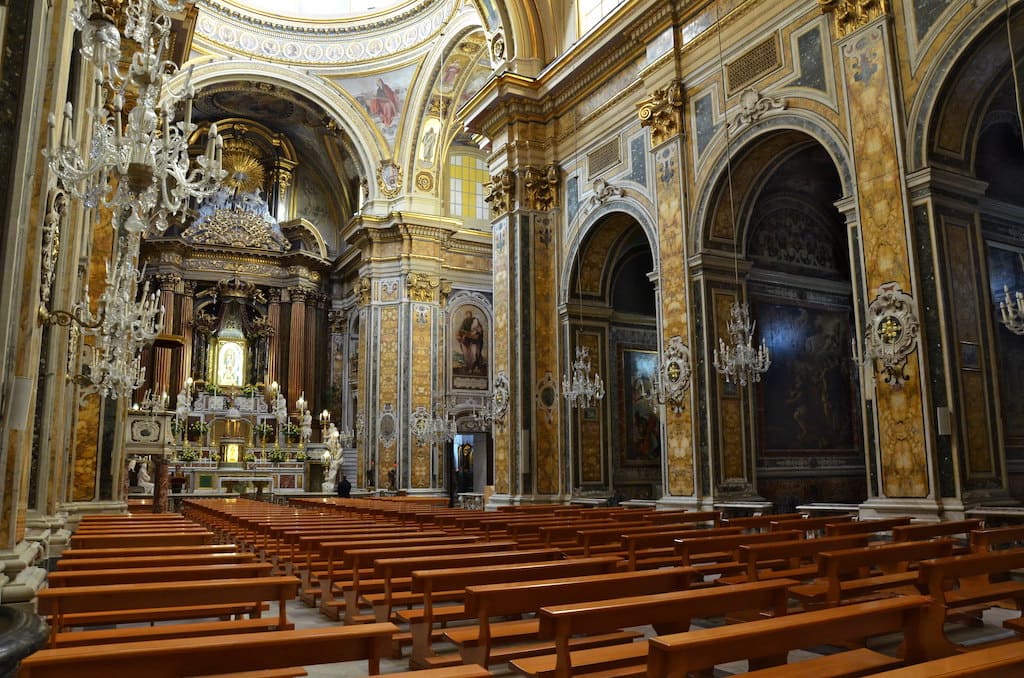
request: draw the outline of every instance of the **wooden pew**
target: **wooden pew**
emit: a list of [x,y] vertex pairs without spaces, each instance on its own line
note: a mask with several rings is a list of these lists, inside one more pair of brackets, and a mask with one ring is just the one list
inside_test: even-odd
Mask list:
[[919,565],[918,578],[918,589],[931,597],[931,603],[926,612],[923,622],[923,640],[929,657],[941,657],[955,653],[962,648],[947,639],[944,632],[944,625],[950,615],[990,606],[1001,600],[1011,599],[1020,611],[1024,613],[1024,582],[1013,580],[998,581],[992,575],[1000,575],[1024,567],[1024,548],[936,558],[922,561]]
[[902,516],[900,517],[889,518],[874,520],[865,520],[843,523],[836,523],[826,527],[826,536],[840,536],[844,535],[865,533],[872,534],[889,531],[894,527],[912,524],[912,518],[908,516]]
[[977,650],[973,650],[952,656],[933,660],[875,674],[875,678],[1003,678],[1024,673],[1024,640]]
[[721,584],[730,584],[776,578],[807,579],[817,575],[819,566],[816,559],[820,552],[841,549],[865,547],[868,543],[869,535],[851,535],[836,537],[821,537],[814,539],[800,539],[788,541],[745,544],[739,547],[739,562],[746,564],[745,573],[732,576],[721,577],[717,582]]
[[95,646],[47,649],[36,652],[21,663],[21,678],[107,678],[129,673],[152,678],[175,678],[256,671],[367,659],[368,675],[380,674],[380,660],[389,649],[392,634],[397,630],[392,623],[379,624],[266,632],[255,634],[221,635],[193,638],[184,643],[177,639],[167,639]]
[[1024,525],[975,530],[971,531],[971,552],[977,552],[987,551],[1010,547],[1024,546]]
[[512,660],[511,665],[528,676],[563,678],[578,673],[586,674],[635,667],[628,675],[642,672],[647,659],[648,641],[642,641],[630,644],[571,651],[569,640],[575,635],[604,633],[618,629],[651,624],[658,634],[688,631],[691,618],[717,616],[754,610],[767,610],[777,617],[787,612],[787,588],[796,582],[784,579],[767,582],[756,582],[717,588],[708,588],[661,594],[628,597],[574,604],[542,607],[539,612],[540,624],[538,636],[541,640],[554,640],[556,654]]
[[260,617],[263,601],[274,600],[279,602],[278,627],[287,627],[286,602],[295,596],[299,581],[293,577],[255,577],[250,578],[115,585],[81,586],[42,589],[37,595],[37,612],[49,618],[51,647],[57,644],[59,634],[71,627],[161,621],[173,619],[194,619],[246,613],[252,618]]
[[783,520],[801,519],[807,516],[803,513],[788,513],[786,514],[770,514],[751,516],[743,516],[731,518],[723,518],[721,522],[722,526],[731,527],[740,527],[747,531],[755,532],[769,529],[772,522],[777,522]]
[[62,552],[60,560],[83,558],[124,557],[149,556],[197,555],[219,553],[237,553],[237,547],[232,544],[211,544],[207,545],[181,546],[164,546],[129,548],[74,549],[68,549]]
[[747,659],[754,665],[783,664],[774,668],[751,671],[750,678],[791,678],[795,676],[822,678],[863,675],[900,664],[901,659],[863,648],[786,665],[786,652],[823,644],[839,644],[849,641],[860,642],[865,636],[904,631],[904,649],[909,662],[924,658],[918,634],[920,617],[929,600],[924,596],[906,596],[790,615],[715,628],[711,628],[655,637],[650,640],[646,675],[652,678],[684,678],[691,673],[710,669],[719,664]]
[[981,528],[982,521],[977,519],[950,521],[923,523],[913,523],[909,525],[893,526],[892,531],[893,542],[917,541],[931,539],[953,537],[962,534],[964,538],[954,545],[954,554],[962,554],[970,551],[969,540],[971,532]]
[[[694,574],[691,569],[678,567],[637,572],[623,572],[509,583],[466,586],[464,606],[468,617],[478,619],[478,624],[449,628],[444,635],[459,648],[460,655],[465,662],[488,666],[519,658],[553,652],[554,644],[537,639],[540,621],[535,616],[518,621],[492,623],[490,618],[534,614],[543,606],[583,602],[605,599],[612,595],[622,597],[686,590]],[[570,640],[571,650],[582,649],[587,646],[611,644],[618,632]]]
[[246,563],[256,562],[255,555],[250,553],[239,553],[224,553],[162,556],[149,555],[118,558],[116,557],[61,559],[57,561],[57,571],[66,571],[161,567]]
[[739,550],[742,545],[756,543],[790,541],[800,538],[802,533],[795,531],[777,531],[771,532],[705,537],[697,537],[680,539],[675,541],[675,551],[680,560],[678,564],[693,567],[703,575],[725,575],[745,571],[746,564],[739,562]]
[[47,585],[52,588],[68,586],[93,586],[97,585],[147,583],[254,577],[266,577],[271,575],[272,566],[268,563],[246,563],[165,567],[135,568],[59,571],[47,574]]
[[629,570],[636,570],[674,565],[679,564],[679,558],[675,553],[675,542],[679,539],[716,536],[737,535],[742,532],[743,527],[718,527],[704,530],[700,529],[672,529],[662,532],[630,531],[622,535],[622,542],[626,550],[627,566]]
[[795,530],[803,532],[805,537],[812,538],[827,529],[827,525],[839,523],[851,522],[856,518],[855,514],[833,516],[805,517],[793,519],[774,520],[769,522],[769,531],[790,530]]
[[103,548],[161,546],[181,546],[207,544],[214,544],[214,533],[207,531],[199,532],[168,533],[160,532],[153,532],[105,534],[72,535],[70,542],[72,548]]
[[[412,639],[412,653],[409,664],[414,668],[437,665],[431,643],[434,624],[472,618],[463,601],[466,586],[535,580],[609,573],[617,570],[620,560],[614,557],[600,556],[556,561],[509,564],[481,564],[469,566],[421,570],[412,572],[412,590],[423,595],[423,607],[397,611],[396,615],[399,620],[408,623]],[[434,605],[435,597],[454,604],[441,606]],[[456,599],[445,593],[453,591],[460,593]],[[440,662],[450,662],[452,658],[442,658]]]
[[891,595],[899,589],[909,590],[917,581],[917,573],[910,568],[920,560],[951,555],[953,543],[949,540],[919,542],[889,543],[856,548],[822,552],[819,556],[819,578],[812,583],[795,586],[790,591],[791,595],[801,601],[805,607],[815,605],[835,606],[850,600],[866,596]]

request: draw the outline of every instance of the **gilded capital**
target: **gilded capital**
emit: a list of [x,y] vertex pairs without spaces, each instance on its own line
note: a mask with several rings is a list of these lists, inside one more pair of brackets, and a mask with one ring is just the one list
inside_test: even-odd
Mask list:
[[492,177],[490,182],[485,184],[486,193],[485,201],[490,203],[493,216],[499,216],[511,210],[515,184],[515,174],[509,169],[505,169]]
[[440,288],[441,282],[439,276],[431,276],[418,273],[411,273],[407,276],[406,283],[408,292],[408,296],[411,301],[424,302],[430,302],[435,300],[434,290]]
[[637,104],[637,114],[643,127],[650,127],[652,134],[652,147],[659,145],[668,139],[682,132],[682,119],[684,100],[684,88],[681,80],[672,80],[667,87],[656,89],[652,95]]
[[161,291],[174,291],[177,286],[182,280],[181,276],[176,273],[158,273],[155,277]]
[[888,0],[817,0],[822,13],[829,13],[833,14],[835,32],[837,38],[842,38],[877,18],[889,14]]
[[526,168],[524,176],[525,201],[527,208],[538,211],[547,211],[557,206],[558,189],[560,182],[560,168],[554,164],[549,164],[542,170],[532,167]]

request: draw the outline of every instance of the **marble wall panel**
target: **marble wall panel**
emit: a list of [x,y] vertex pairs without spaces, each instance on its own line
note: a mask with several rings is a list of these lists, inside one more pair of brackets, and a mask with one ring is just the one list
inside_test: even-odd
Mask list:
[[[356,389],[358,412],[356,416],[363,414],[364,431],[361,439],[356,441],[356,447],[360,452],[357,456],[357,468],[358,478],[368,478],[367,461],[361,451],[373,449],[365,441],[367,430],[372,430],[372,419],[368,412],[374,411],[368,405],[368,380],[371,374],[371,370],[367,368],[369,357],[368,348],[371,329],[370,312],[368,307],[363,307],[359,309],[358,359],[361,363],[358,368]],[[373,486],[380,487],[380,480],[381,466],[375,464],[376,476],[370,479]]]
[[[580,435],[579,451],[582,477],[581,482],[602,482],[604,478],[603,470],[607,455],[602,434],[603,422],[608,394],[606,400],[596,404],[595,408],[574,411],[577,419]],[[577,333],[577,344],[590,350],[593,370],[607,376],[607,372],[603,370],[600,358],[602,345],[601,336],[591,331]],[[573,357],[575,354],[575,346],[571,347]]]
[[[689,345],[689,321],[687,313],[687,256],[684,233],[682,194],[682,167],[678,143],[671,143],[657,150],[655,160],[659,232],[658,261],[662,327],[661,344],[667,345],[672,336],[681,336],[685,344]],[[664,410],[665,453],[667,460],[669,494],[679,496],[694,495],[695,489],[693,454],[693,432],[692,409],[686,406],[680,414],[673,413],[669,407]]]
[[94,499],[97,489],[97,458],[99,446],[99,434],[101,426],[100,416],[101,404],[100,398],[92,394],[82,399],[75,423],[75,448],[71,484],[69,489],[70,501],[88,501]]
[[[377,401],[378,407],[372,414],[376,419],[385,405],[390,404],[394,407],[397,402],[398,394],[399,364],[399,310],[397,304],[380,308],[380,334],[377,339],[379,348],[378,355],[378,379],[379,389]],[[388,443],[378,440],[378,472],[386,484],[387,471],[396,465],[398,444],[397,439]]]
[[511,370],[509,350],[515,339],[510,332],[510,323],[512,310],[510,294],[509,267],[509,256],[507,241],[508,218],[501,220],[494,225],[495,256],[493,264],[494,338],[492,355],[494,374],[503,373],[509,376],[511,393],[509,410],[506,414],[504,423],[496,423],[493,436],[494,474],[494,488],[497,493],[504,494],[510,492],[509,460],[511,440],[510,433],[514,425],[516,413],[514,404],[519,396],[521,387]]
[[[412,313],[412,329],[411,364],[409,372],[411,395],[410,412],[421,406],[432,412],[432,385],[435,379],[434,365],[445,365],[443,346],[438,346],[433,334],[434,306],[426,304],[413,304],[411,309]],[[429,442],[421,444],[412,436],[411,486],[415,488],[426,488],[431,486],[431,447]]]
[[[905,290],[912,290],[909,248],[899,161],[900,147],[896,131],[891,82],[893,76],[884,22],[877,22],[857,32],[840,45],[843,72],[849,109],[850,136],[853,141],[858,191],[858,203],[868,290],[875,290],[883,283],[896,282]],[[883,492],[890,497],[924,497],[929,491],[921,377],[915,352],[909,358],[906,370],[909,380],[900,390],[880,384],[877,393]]]
[[[559,356],[557,295],[551,292],[557,288],[556,282],[554,240],[550,237],[539,237],[542,232],[550,233],[551,217],[546,215],[533,215],[534,222],[531,259],[533,263],[531,288],[534,292],[532,299],[534,362],[532,376],[534,391],[547,374],[559,375]],[[556,494],[560,488],[559,457],[559,414],[562,408],[556,407],[552,417],[535,398],[534,403],[535,443],[537,472],[536,489],[539,494]]]
[[[746,479],[743,443],[743,422],[740,396],[742,392],[737,386],[727,384],[723,377],[717,377],[719,387],[717,391],[719,398],[719,421],[721,445],[721,480]],[[713,294],[716,337],[729,337],[727,326],[734,297],[732,293],[715,289]]]

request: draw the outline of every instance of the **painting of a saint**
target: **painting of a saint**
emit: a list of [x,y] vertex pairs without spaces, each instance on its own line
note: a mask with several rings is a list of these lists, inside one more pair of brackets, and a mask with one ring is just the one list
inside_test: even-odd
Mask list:
[[627,349],[622,352],[621,386],[623,415],[621,426],[623,433],[622,461],[627,464],[638,465],[658,464],[661,454],[661,426],[658,405],[652,396],[652,380],[657,367],[657,354],[653,351]]
[[217,385],[222,387],[235,386],[242,386],[244,382],[243,376],[244,368],[244,350],[241,344],[234,342],[224,342],[220,344],[217,362]]
[[485,316],[479,308],[467,305],[456,312],[453,319],[452,336],[453,341],[452,362],[453,385],[458,388],[488,389],[488,359],[487,355],[488,339]]

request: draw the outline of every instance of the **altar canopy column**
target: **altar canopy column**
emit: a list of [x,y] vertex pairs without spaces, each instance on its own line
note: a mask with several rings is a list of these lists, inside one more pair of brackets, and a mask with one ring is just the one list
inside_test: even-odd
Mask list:
[[293,287],[288,289],[289,297],[291,301],[289,342],[288,353],[288,373],[287,396],[288,403],[293,406],[303,391],[303,381],[306,357],[306,302],[309,295],[312,291],[302,287]]
[[268,292],[268,325],[276,331],[268,337],[267,372],[263,380],[267,387],[275,381],[280,382],[279,367],[281,359],[279,355],[281,318],[281,302],[282,294],[280,288],[270,288]]
[[659,278],[655,280],[660,314],[659,352],[663,365],[670,365],[659,377],[666,394],[673,398],[663,407],[662,414],[665,457],[663,461],[663,500],[695,506],[700,502],[695,474],[694,449],[693,391],[690,387],[691,361],[689,273],[686,234],[684,195],[683,130],[684,88],[680,80],[673,80],[637,104],[637,112],[642,126],[650,129],[650,148],[657,185]]
[[[164,325],[161,331],[162,335],[174,335],[178,318],[176,312],[175,293],[182,280],[180,275],[173,273],[162,273],[155,276],[159,287],[160,303],[164,309]],[[153,346],[153,373],[150,381],[154,395],[173,392],[171,381],[171,373],[174,348],[162,346]]]
[[196,283],[192,281],[183,281],[183,295],[181,300],[180,329],[183,340],[183,346],[187,348],[181,352],[176,388],[174,392],[178,391],[192,373],[191,350],[187,350],[192,346],[193,332],[192,320],[194,311],[194,301],[196,290]]
[[843,81],[848,129],[855,161],[859,233],[853,234],[861,247],[854,255],[861,258],[865,276],[863,293],[867,308],[866,343],[891,344],[894,337],[905,345],[898,347],[905,358],[886,367],[877,361],[873,396],[875,420],[867,422],[878,441],[879,492],[862,507],[862,514],[893,512],[935,515],[937,494],[930,471],[936,446],[926,413],[928,394],[924,383],[927,373],[917,337],[922,289],[910,256],[913,242],[905,179],[900,169],[904,166],[904,125],[896,80],[899,72],[887,2],[871,3],[834,0],[822,3],[824,12],[832,12],[835,56]]

